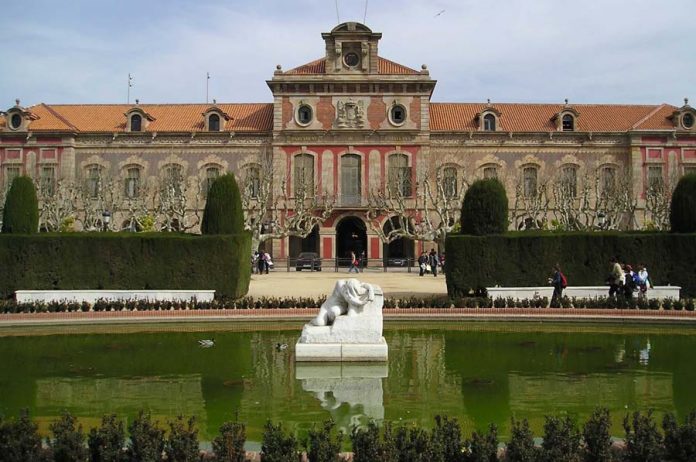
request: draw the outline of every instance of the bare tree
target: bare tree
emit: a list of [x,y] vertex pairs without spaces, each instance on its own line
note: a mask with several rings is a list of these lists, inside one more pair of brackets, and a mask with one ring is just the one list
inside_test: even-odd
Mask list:
[[76,216],[78,205],[78,188],[74,182],[63,178],[54,181],[48,181],[44,179],[37,179],[36,185],[39,207],[39,225],[40,229],[50,232],[54,232],[71,230]]
[[663,179],[650,182],[645,192],[644,225],[647,229],[662,230],[667,230],[671,227],[669,218],[672,194],[678,181],[678,176],[672,171],[665,182]]
[[325,191],[321,192],[314,186],[307,186],[298,182],[291,197],[288,193],[287,175],[277,172],[273,165],[272,158],[266,151],[261,154],[261,164],[257,166],[258,170],[251,175],[249,171],[242,173],[241,183],[242,205],[245,217],[245,229],[252,233],[252,249],[256,249],[265,241],[293,236],[304,238],[308,236],[314,228],[328,219],[334,210],[335,199]]
[[436,242],[440,250],[444,251],[447,234],[452,231],[459,221],[464,193],[468,185],[461,168],[454,171],[456,176],[446,175],[445,166],[440,164],[417,175],[416,188],[411,188],[409,178],[390,178],[384,187],[371,191],[368,197],[368,209],[366,213],[366,219],[372,231],[376,233],[385,244],[403,238]]
[[510,210],[510,223],[517,229],[533,229],[546,228],[551,204],[548,192],[550,180],[548,177],[537,178],[533,181],[524,178],[524,171],[516,178],[515,189],[515,199],[513,207]]
[[[105,229],[104,218],[105,212],[110,215],[116,211],[118,200],[117,188],[121,185],[113,177],[107,177],[100,173],[98,177],[78,180],[78,187],[77,191],[78,195],[79,209],[77,216],[83,230],[88,231],[99,231]],[[108,225],[112,228],[113,222]]]
[[157,218],[157,228],[163,231],[176,231],[183,232],[193,229],[199,224],[201,219],[200,212],[203,206],[202,201],[202,190],[200,182],[197,178],[193,177],[187,179],[180,175],[166,175],[159,178],[154,194],[154,206],[151,213]]

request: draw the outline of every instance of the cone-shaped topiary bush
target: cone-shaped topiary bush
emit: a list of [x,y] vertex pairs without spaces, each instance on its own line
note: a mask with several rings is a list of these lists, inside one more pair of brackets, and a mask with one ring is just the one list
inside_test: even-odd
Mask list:
[[671,230],[674,232],[687,233],[696,232],[696,174],[689,174],[682,177],[679,181],[673,193],[671,202],[670,215]]
[[508,226],[508,201],[505,189],[501,182],[494,178],[475,181],[467,191],[463,201],[461,217],[461,230],[462,234],[482,235],[504,233]]
[[35,187],[31,179],[26,176],[21,176],[14,179],[8,192],[3,213],[2,233],[6,233],[25,234],[36,233],[38,229],[39,214],[38,209],[38,204]]
[[236,180],[232,174],[226,174],[216,179],[211,186],[205,206],[201,228],[202,234],[236,234],[244,231],[244,220],[240,192]]

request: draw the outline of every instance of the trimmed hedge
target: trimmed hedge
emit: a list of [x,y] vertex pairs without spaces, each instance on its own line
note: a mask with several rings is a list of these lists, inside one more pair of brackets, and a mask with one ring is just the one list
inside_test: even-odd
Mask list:
[[244,219],[240,191],[233,174],[226,174],[216,179],[211,186],[206,202],[201,227],[201,234],[235,234],[243,232],[244,228]]
[[169,233],[70,233],[31,235],[0,235],[0,298],[11,298],[16,290],[120,289],[124,290],[163,289],[216,290],[216,297],[238,298],[247,294],[250,280],[250,235],[246,233],[231,235],[201,236]]
[[463,201],[460,221],[462,234],[485,235],[503,233],[508,227],[508,199],[503,185],[499,180],[492,178],[475,181],[469,188],[466,193]]
[[672,199],[670,207],[670,215],[671,231],[679,233],[687,233],[696,232],[696,174],[689,174],[682,177],[679,181],[672,195]]
[[38,202],[35,188],[31,179],[26,176],[15,177],[12,183],[7,195],[3,212],[3,216],[2,233],[29,234],[37,232],[39,219]]
[[551,275],[553,265],[559,263],[571,286],[593,286],[604,285],[610,270],[609,258],[616,255],[620,261],[634,265],[644,263],[647,267],[653,285],[676,285],[682,287],[681,297],[696,297],[696,234],[595,232],[581,233],[522,232],[487,236],[449,235],[446,242],[447,253],[446,276],[449,296],[454,297],[465,295],[478,288],[498,286],[509,287],[544,286]]

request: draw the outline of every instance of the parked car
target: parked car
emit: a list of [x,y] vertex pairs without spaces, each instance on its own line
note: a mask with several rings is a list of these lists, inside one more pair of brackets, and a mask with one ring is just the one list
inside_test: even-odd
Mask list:
[[387,266],[392,267],[404,267],[408,266],[409,262],[408,258],[404,257],[392,257],[387,259]]
[[318,253],[314,252],[303,252],[298,255],[296,262],[296,271],[300,271],[304,269],[307,269],[315,271],[321,271],[321,260]]

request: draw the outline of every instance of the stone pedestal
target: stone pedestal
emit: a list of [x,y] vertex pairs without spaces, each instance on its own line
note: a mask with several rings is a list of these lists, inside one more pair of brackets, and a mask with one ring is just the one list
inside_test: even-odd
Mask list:
[[[304,326],[301,336],[295,347],[295,357],[297,362],[320,361],[388,361],[388,346],[382,334],[383,322],[382,312],[383,302],[383,291],[377,286],[361,283],[354,279],[337,281],[334,292],[322,306],[319,314],[333,310],[345,313],[334,317],[330,325],[316,325],[309,323]],[[372,299],[365,298],[361,306],[356,303],[360,297],[367,296],[368,291],[372,293]],[[356,291],[360,292],[364,289],[366,294],[359,293],[359,297],[355,296]],[[354,295],[343,296],[350,293]]]

